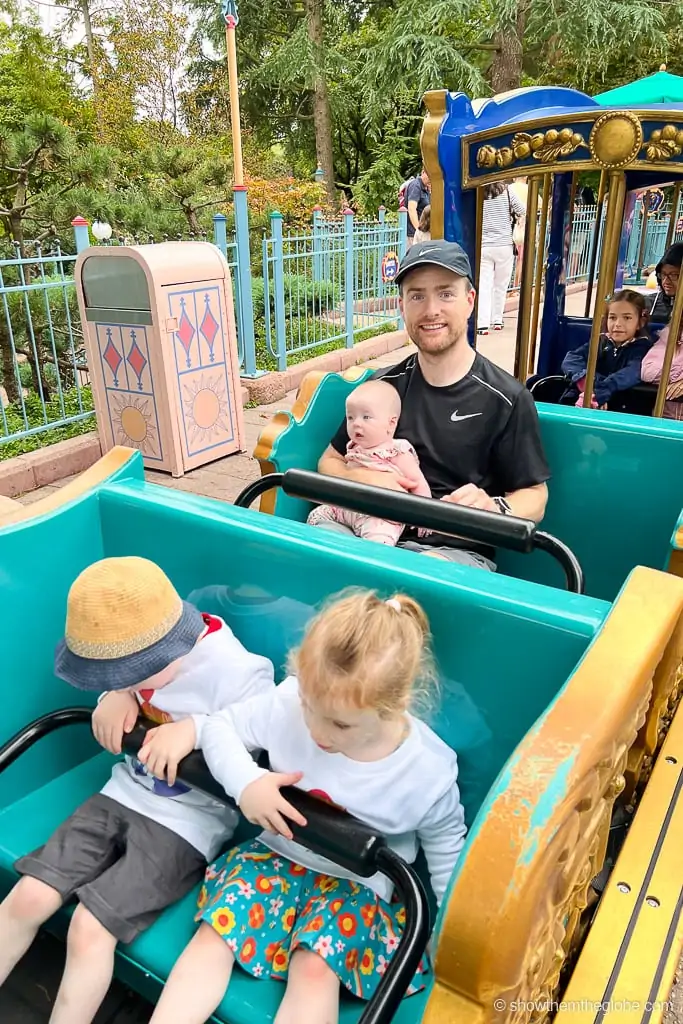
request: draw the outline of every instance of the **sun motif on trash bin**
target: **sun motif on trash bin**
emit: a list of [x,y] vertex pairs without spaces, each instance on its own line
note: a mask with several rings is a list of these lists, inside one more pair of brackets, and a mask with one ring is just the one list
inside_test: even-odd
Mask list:
[[125,394],[111,395],[111,417],[115,438],[118,442],[139,449],[143,454],[158,455],[157,441],[158,437],[153,409],[149,398],[145,396],[137,396]]
[[230,431],[228,397],[225,383],[219,375],[203,374],[183,386],[183,407],[189,438],[193,446],[197,443],[210,443]]

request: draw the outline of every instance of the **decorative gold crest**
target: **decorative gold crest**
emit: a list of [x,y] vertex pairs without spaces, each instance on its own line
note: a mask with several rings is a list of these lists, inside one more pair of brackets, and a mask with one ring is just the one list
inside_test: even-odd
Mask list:
[[674,126],[669,124],[660,129],[653,130],[649,138],[642,146],[646,153],[648,160],[653,161],[667,160],[679,156],[683,151],[683,131]]
[[627,111],[609,111],[600,116],[594,123],[589,139],[589,148],[594,162],[606,169],[615,170],[625,167],[637,157],[643,143],[643,133],[641,123],[636,115]]
[[514,135],[509,146],[498,148],[488,145],[481,146],[477,153],[476,161],[479,168],[505,168],[520,160],[526,160],[530,156],[541,162],[550,163],[562,156],[572,155],[579,147],[586,147],[586,143],[582,135],[568,127],[561,129],[552,129],[532,134],[525,132],[519,132]]

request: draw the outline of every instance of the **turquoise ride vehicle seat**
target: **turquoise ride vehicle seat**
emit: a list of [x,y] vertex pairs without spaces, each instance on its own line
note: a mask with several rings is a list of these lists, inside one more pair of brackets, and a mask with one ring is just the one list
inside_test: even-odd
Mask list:
[[[538,409],[543,443],[552,474],[546,513],[540,527],[567,545],[577,558],[585,574],[585,593],[611,602],[636,564],[666,570],[669,560],[671,536],[683,506],[683,423],[638,416],[540,403]],[[291,413],[278,413],[263,431],[255,451],[264,474],[292,469],[315,471],[319,459],[343,418],[345,398],[357,385],[372,376],[372,370],[343,374],[318,374],[301,384],[302,397]],[[542,552],[525,554],[499,549],[497,561],[499,573],[555,587],[563,586],[563,576],[557,565]],[[274,490],[262,497],[260,508],[282,518],[303,522],[312,506],[310,502]],[[345,537],[346,544],[367,548],[370,542]]]
[[[451,886],[451,893],[474,845],[480,842],[496,809],[512,801],[521,818],[534,809],[524,794],[531,781],[518,752],[541,736],[549,715],[568,723],[556,707],[571,694],[573,677],[610,627],[611,607],[607,601],[542,587],[526,580],[451,567],[413,553],[348,541],[298,523],[144,482],[141,456],[126,453],[115,472],[53,510],[0,527],[0,612],[9,626],[0,636],[5,698],[13,713],[0,724],[0,746],[29,722],[56,709],[88,703],[52,674],[53,649],[63,631],[67,590],[79,570],[103,556],[137,554],[158,562],[181,593],[203,611],[221,615],[247,647],[270,658],[281,680],[288,651],[300,641],[307,621],[330,595],[350,586],[370,587],[385,595],[402,590],[420,601],[430,619],[441,687],[428,719],[436,731],[458,754],[460,787],[470,833]],[[76,807],[105,784],[115,758],[97,749],[86,725],[65,728],[38,742],[0,774],[0,893],[4,894],[17,879],[12,866],[17,857],[42,843]],[[152,1001],[193,932],[196,891],[166,911],[146,933],[117,952],[116,971],[119,978]],[[254,980],[238,969],[214,1020],[227,1024],[272,1021],[284,988],[275,980]],[[567,796],[565,756],[551,747],[543,763],[548,797],[534,810],[534,835],[550,826],[552,815],[570,813],[572,797]],[[398,1024],[421,1021],[432,984],[423,992],[403,1001],[394,1018]],[[364,1006],[349,997],[342,1000],[341,1021],[357,1021]],[[672,632],[673,620],[645,608],[638,597],[639,615]],[[618,687],[627,670],[601,661],[608,685]],[[533,868],[537,847],[519,848],[520,873]],[[69,907],[49,921],[50,930],[63,936],[70,913]],[[646,645],[650,677],[666,641]],[[606,807],[618,792],[602,766]],[[614,658],[634,658],[621,643],[613,645]],[[573,742],[585,754],[584,722]],[[437,938],[444,923],[447,899],[437,921]],[[254,833],[244,827],[234,840]],[[681,581],[662,577],[673,588]]]

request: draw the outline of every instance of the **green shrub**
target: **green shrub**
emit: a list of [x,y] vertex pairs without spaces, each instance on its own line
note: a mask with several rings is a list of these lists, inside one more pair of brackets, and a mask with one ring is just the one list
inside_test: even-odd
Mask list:
[[[314,281],[305,275],[296,275],[284,274],[285,316],[306,314],[314,316],[319,316],[334,309],[341,297],[341,289],[333,282],[328,280]],[[252,298],[255,317],[263,317],[265,313],[264,280],[260,277],[252,279]],[[275,310],[275,297],[273,278],[269,282],[269,296],[271,312]]]
[[[5,460],[90,431],[95,429],[94,413],[85,419],[58,427],[46,426],[43,431],[21,438],[5,441],[0,433],[0,461]],[[46,403],[46,410],[48,423],[80,414],[81,410],[78,397],[78,389],[74,387],[63,392],[64,414],[57,394]],[[34,391],[23,397],[29,428],[41,426],[45,423],[42,404],[39,396]],[[7,432],[11,434],[24,430],[25,425],[20,402],[5,407],[5,416],[7,423]],[[93,412],[93,402],[90,387],[81,388],[81,403],[83,412]],[[0,430],[4,430],[4,423],[0,418]]]
[[[315,339],[317,343],[313,347],[287,353],[287,366],[297,365],[305,360],[345,347],[345,337],[343,333],[343,325],[323,324],[318,320],[307,319],[309,342]],[[266,327],[264,317],[255,317],[254,324],[256,363],[258,369],[268,371],[277,371],[277,361],[268,348],[266,340]],[[396,323],[388,322],[357,332],[354,337],[354,344],[382,334],[397,330]],[[306,323],[294,318],[286,321],[287,338],[289,343],[301,333],[302,343],[306,338]],[[274,343],[274,328],[271,324],[272,333],[271,342]]]

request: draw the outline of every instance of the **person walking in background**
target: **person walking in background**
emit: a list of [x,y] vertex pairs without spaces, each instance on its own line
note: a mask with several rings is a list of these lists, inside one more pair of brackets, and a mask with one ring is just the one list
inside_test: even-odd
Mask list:
[[[513,233],[513,243],[516,250],[516,259],[514,263],[514,275],[513,286],[515,289],[520,287],[521,281],[523,263],[524,243],[524,226],[523,222],[518,222]],[[528,179],[523,177],[518,177],[513,179],[510,185],[510,193],[516,195],[526,210],[528,206]],[[541,207],[541,200],[539,195],[538,204],[539,211]]]
[[419,221],[419,225],[414,236],[414,242],[423,242],[431,240],[431,206],[427,205],[423,210]]
[[415,234],[419,227],[420,218],[424,210],[430,203],[430,180],[427,171],[423,168],[420,175],[410,181],[405,192],[405,200],[408,212],[407,235],[407,242],[409,247],[415,240]]
[[514,192],[510,190],[508,182],[495,182],[486,186],[483,208],[482,241],[480,264],[479,294],[477,334],[487,336],[492,325],[495,330],[502,330],[504,306],[512,271],[514,256],[513,231],[517,223],[521,222],[526,214],[526,207]]

